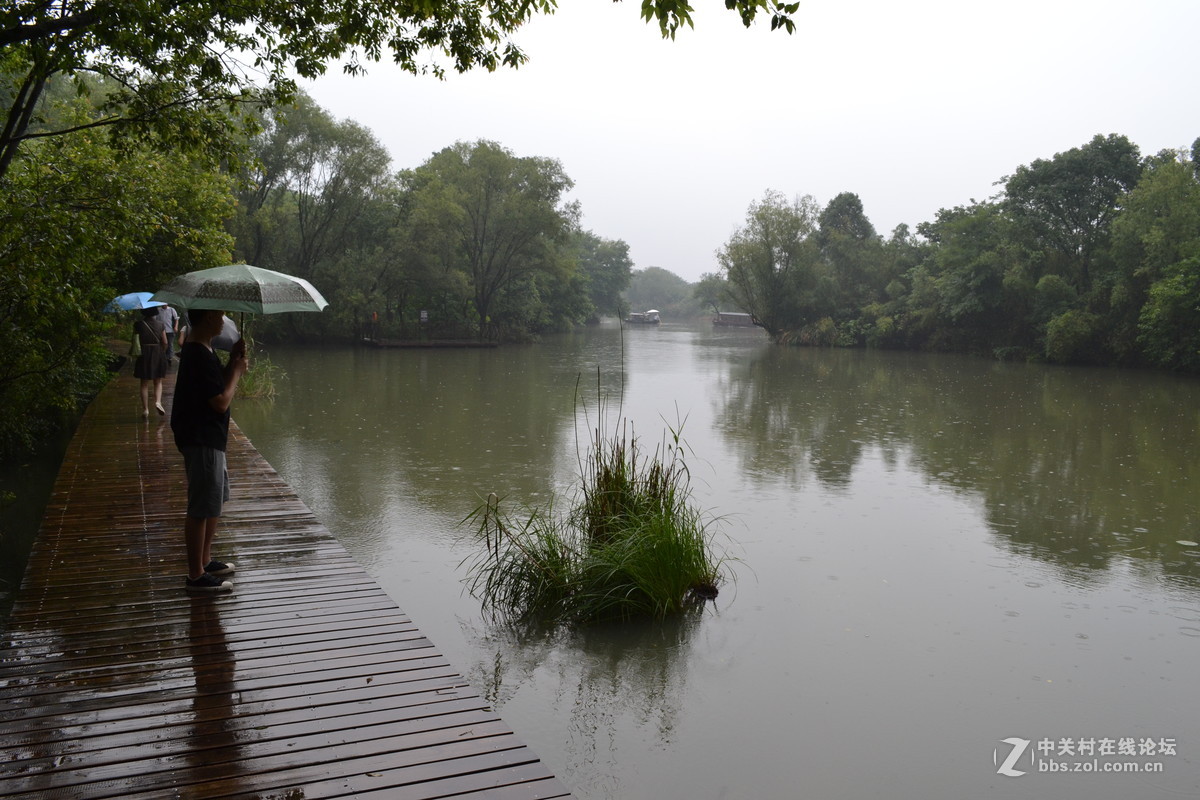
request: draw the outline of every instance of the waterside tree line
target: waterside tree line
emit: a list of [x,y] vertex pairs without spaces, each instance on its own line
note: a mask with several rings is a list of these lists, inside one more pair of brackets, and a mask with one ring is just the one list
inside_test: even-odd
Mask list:
[[775,342],[819,346],[873,347],[963,352],[1004,359],[1070,364],[1148,366],[1190,373],[1200,372],[1200,138],[1189,150],[1167,150],[1145,158],[1128,138],[1114,133],[1018,168],[999,182],[1003,189],[993,198],[939,211],[935,219],[910,228],[901,224],[886,239],[874,230],[857,195],[846,191],[822,206],[810,196],[790,197],[773,190],[751,204],[744,223],[717,253],[720,271],[704,276],[696,292],[714,307],[729,302],[748,312]]
[[337,121],[301,93],[292,108],[263,121],[263,131],[248,144],[254,167],[243,179],[228,225],[235,259],[310,279],[331,302],[322,315],[288,315],[256,322],[261,336],[329,340],[460,338],[517,341],[580,324],[603,313],[616,313],[632,268],[627,245],[581,229],[579,205],[565,198],[573,183],[557,159],[517,155],[495,141],[458,142],[443,149],[415,168],[393,171],[389,155],[370,131],[350,120]]

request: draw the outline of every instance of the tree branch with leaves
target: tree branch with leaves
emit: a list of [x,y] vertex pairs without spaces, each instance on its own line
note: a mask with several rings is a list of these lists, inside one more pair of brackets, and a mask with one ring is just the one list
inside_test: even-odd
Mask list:
[[[293,76],[318,78],[333,61],[353,75],[386,57],[410,73],[443,76],[448,68],[460,71],[520,66],[528,57],[511,36],[535,14],[553,14],[556,0],[444,0],[435,3],[412,0],[266,0],[171,2],[144,0],[38,0],[5,4],[0,10],[0,95],[5,115],[0,131],[0,179],[27,140],[67,132],[46,127],[38,111],[48,83],[65,78],[83,93],[90,87],[78,77],[86,71],[109,77],[115,88],[96,100],[103,122],[120,134],[157,137],[219,155],[257,122],[244,103],[274,104],[291,99],[296,89]],[[664,37],[673,38],[680,25],[692,26],[692,7],[681,0],[643,0],[642,18],[657,21]],[[791,17],[799,5],[765,0],[726,0],[747,26],[760,14],[771,14],[771,27],[795,30]]]

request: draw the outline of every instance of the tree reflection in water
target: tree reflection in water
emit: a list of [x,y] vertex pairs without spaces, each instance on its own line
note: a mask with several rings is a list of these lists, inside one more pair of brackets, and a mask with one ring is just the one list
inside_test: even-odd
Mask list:
[[1192,588],[1200,585],[1200,560],[1195,549],[1177,543],[1200,527],[1197,499],[1181,497],[1179,487],[1200,482],[1196,410],[1179,404],[1178,379],[1153,373],[1034,366],[948,356],[770,348],[729,371],[717,396],[722,400],[713,423],[738,453],[746,472],[798,488],[815,479],[831,491],[847,485],[857,465],[870,454],[890,468],[901,462],[921,473],[929,484],[983,499],[989,528],[1005,549],[1050,563],[1074,584],[1093,581],[1117,559],[1132,559]]

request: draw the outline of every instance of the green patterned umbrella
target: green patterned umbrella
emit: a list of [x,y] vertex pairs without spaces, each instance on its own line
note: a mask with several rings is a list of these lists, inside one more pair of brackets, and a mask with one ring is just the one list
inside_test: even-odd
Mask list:
[[303,279],[245,264],[239,264],[197,271],[178,276],[153,295],[153,300],[171,304],[187,309],[212,309],[260,314],[305,311],[321,311],[329,304],[312,284]]

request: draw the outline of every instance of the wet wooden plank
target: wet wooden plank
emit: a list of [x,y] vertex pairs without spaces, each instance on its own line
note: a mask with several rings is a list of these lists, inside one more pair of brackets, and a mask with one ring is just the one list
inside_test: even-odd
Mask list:
[[182,511],[186,492],[181,462],[164,419],[138,416],[136,381],[120,376],[91,404],[67,453],[9,623],[0,642],[0,796],[7,798],[293,797],[462,798],[505,800],[570,797],[561,784],[312,514],[235,427],[228,452],[235,496],[226,508],[215,554],[237,563],[233,594],[191,597],[183,589]]

